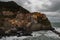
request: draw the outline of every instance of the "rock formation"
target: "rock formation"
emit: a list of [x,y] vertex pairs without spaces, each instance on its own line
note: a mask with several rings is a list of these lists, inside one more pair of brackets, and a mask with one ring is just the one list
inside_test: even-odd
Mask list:
[[[13,36],[17,35],[18,36],[25,36],[30,35],[31,37],[31,33],[34,31],[46,30],[50,30],[56,33],[56,34],[60,34],[59,32],[55,31],[56,30],[52,27],[50,22],[46,16],[47,15],[37,12],[30,13],[29,11],[18,5],[14,2],[12,1],[8,2],[0,2],[0,33],[0,37],[3,36],[7,36],[5,35],[9,36],[12,35]],[[1,34],[2,32],[1,31],[3,31],[4,34]]]

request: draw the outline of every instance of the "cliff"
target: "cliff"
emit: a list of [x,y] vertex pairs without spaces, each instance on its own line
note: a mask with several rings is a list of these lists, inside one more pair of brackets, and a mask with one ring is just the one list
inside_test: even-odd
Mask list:
[[[51,30],[52,29],[50,21],[48,19],[45,14],[44,14],[37,12],[30,13],[29,11],[18,5],[14,2],[12,1],[8,1],[10,2],[0,2],[0,34],[7,36],[5,35],[7,33],[9,35],[15,35],[13,36],[17,35],[15,36],[19,35],[20,37],[20,33],[17,32],[21,31],[22,31],[22,35],[31,35],[32,31],[36,31],[45,30]],[[2,33],[1,32],[2,29],[5,34]],[[18,30],[19,30],[20,31],[18,31]],[[7,31],[7,32],[6,33],[6,31]],[[12,33],[12,31],[13,31],[13,32]]]

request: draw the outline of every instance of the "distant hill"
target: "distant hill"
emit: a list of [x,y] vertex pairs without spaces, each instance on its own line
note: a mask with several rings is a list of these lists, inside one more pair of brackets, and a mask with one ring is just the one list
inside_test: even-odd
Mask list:
[[13,11],[19,11],[23,13],[27,13],[25,12],[29,13],[29,11],[20,6],[16,3],[14,1],[10,1],[6,2],[0,1],[0,11],[6,10]]

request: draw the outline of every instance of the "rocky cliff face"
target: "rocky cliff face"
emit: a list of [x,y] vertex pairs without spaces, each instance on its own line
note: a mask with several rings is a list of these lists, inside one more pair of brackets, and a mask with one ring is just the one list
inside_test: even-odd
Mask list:
[[3,28],[7,27],[10,28],[10,24],[8,22],[9,19],[14,19],[15,18],[17,14],[24,13],[31,13],[29,11],[20,6],[16,3],[13,1],[4,2],[0,1],[0,27],[5,27]]
[[16,17],[17,14],[22,13],[31,13],[29,11],[18,5],[13,1],[5,2],[0,1],[0,18],[5,18],[5,17],[9,18],[14,17],[14,14]]
[[[26,32],[29,33],[32,31],[36,31],[45,30],[51,30],[52,29],[50,21],[48,19],[45,14],[43,14],[36,12],[31,13],[22,7],[16,4],[15,2],[11,1],[9,2],[0,2],[0,29],[4,29],[2,30],[7,31],[11,30],[12,26],[14,28],[18,27],[19,29],[20,27],[19,31],[21,29],[22,30],[21,31],[26,30],[24,33]],[[13,30],[17,31],[15,29]],[[21,28],[24,28],[22,29]],[[8,31],[8,33],[9,33],[9,32]]]
[[[50,30],[52,28],[51,25],[51,24],[45,14],[37,13],[39,12],[35,12],[33,13],[29,13],[23,14],[25,13],[16,14],[16,16],[14,18],[12,14],[12,16],[7,15],[9,16],[5,15],[3,18],[3,15],[0,19],[1,22],[0,23],[1,25],[0,26],[3,27],[9,27],[6,29],[13,27],[11,26],[16,27],[23,27],[23,26],[27,27],[27,29],[34,31],[45,30]],[[9,13],[10,13],[10,12],[9,11]],[[8,14],[8,13],[7,12],[7,14]],[[11,19],[11,17],[12,17],[12,18]],[[3,22],[4,22],[4,23],[3,24]],[[30,28],[31,28],[32,29],[30,29]]]

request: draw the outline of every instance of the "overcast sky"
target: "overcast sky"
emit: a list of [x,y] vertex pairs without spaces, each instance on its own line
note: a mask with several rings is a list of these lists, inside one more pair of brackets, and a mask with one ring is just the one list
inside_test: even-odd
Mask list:
[[22,6],[31,12],[36,12],[34,11],[41,12],[47,15],[50,21],[55,22],[60,22],[60,0],[0,0],[3,1],[15,1],[17,4]]

